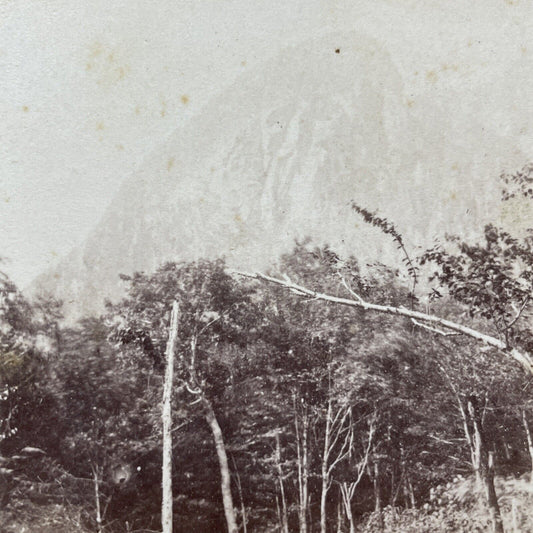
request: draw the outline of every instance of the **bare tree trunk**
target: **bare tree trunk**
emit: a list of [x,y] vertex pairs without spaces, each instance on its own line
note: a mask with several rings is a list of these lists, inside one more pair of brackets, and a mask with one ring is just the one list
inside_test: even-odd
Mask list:
[[349,529],[350,533],[355,533],[355,524],[352,510],[351,506],[351,502],[353,495],[355,491],[356,483],[343,482],[340,485],[341,492],[343,500],[345,513],[349,523]]
[[401,487],[403,479],[403,473],[401,472],[397,483],[396,480],[396,470],[393,465],[391,473],[391,485],[390,506],[394,509],[396,506],[398,497]]
[[241,481],[240,477],[235,460],[232,455],[232,460],[236,478],[238,491],[241,507],[243,533],[247,533],[247,516],[246,509],[244,501]]
[[355,524],[351,507],[351,505],[347,506],[349,507],[346,507],[347,516],[349,523],[349,532],[351,533],[355,533]]
[[321,469],[320,522],[320,529],[321,533],[326,533],[327,523],[327,495],[332,483],[332,474],[336,466],[349,456],[353,442],[353,431],[350,407],[339,405],[334,410],[331,396],[328,400],[326,414],[326,424],[324,432],[324,440]]
[[519,525],[518,521],[516,500],[514,497],[512,500],[512,509],[511,514],[512,512],[513,533],[520,533]]
[[509,445],[505,439],[503,442],[503,448],[505,455],[506,460],[509,461],[511,460],[510,446]]
[[99,478],[98,467],[91,466],[93,473],[93,478],[95,497],[95,509],[96,529],[97,533],[102,533],[102,522],[101,505],[99,485]]
[[526,414],[525,410],[522,410],[522,419],[524,427],[526,434],[528,449],[531,465],[530,478],[530,482],[533,486],[533,441],[529,424],[527,420]]
[[369,431],[367,444],[364,450],[364,454],[360,462],[356,467],[356,474],[353,481],[347,482],[345,481],[339,484],[345,511],[347,517],[350,525],[350,533],[355,533],[355,524],[351,504],[355,491],[361,480],[366,469],[370,455],[370,451],[373,443],[373,437],[375,430],[376,413],[375,412],[369,423]]
[[412,510],[416,508],[416,499],[413,486],[411,480],[410,476],[406,473],[406,481],[409,499],[411,506]]
[[208,400],[204,398],[203,403],[205,410],[206,419],[212,432],[213,437],[218,458],[221,476],[221,489],[224,509],[228,533],[238,533],[238,529],[231,491],[231,479],[226,450],[221,429],[211,404]]
[[494,459],[493,452],[488,452],[487,474],[485,480],[485,490],[494,531],[494,533],[504,533],[503,523],[500,510],[494,483]]
[[284,532],[283,522],[282,520],[281,511],[279,503],[279,498],[277,494],[276,496],[276,509],[280,531]]
[[343,520],[342,511],[342,506],[341,501],[338,501],[337,506],[337,533],[342,533]]
[[414,493],[405,459],[404,458],[404,451],[401,447],[401,477],[403,489],[404,503],[406,508],[410,507],[414,509],[416,507],[416,503]]
[[286,499],[284,485],[282,468],[281,463],[281,450],[279,433],[276,433],[276,447],[275,458],[278,476],[278,481],[280,489],[281,501],[281,519],[280,521],[281,525],[282,533],[289,533],[288,524],[288,516]]
[[294,399],[294,409],[297,451],[298,469],[298,488],[299,500],[298,513],[300,533],[307,533],[307,521],[308,495],[308,479],[309,475],[308,456],[308,417],[306,411],[302,417],[302,429],[298,421],[298,413],[296,409],[296,402]]
[[301,533],[307,533],[307,514],[309,497],[308,492],[309,464],[308,466],[308,424],[307,413],[303,420],[301,451],[301,461],[300,484],[301,493],[300,504],[300,527]]
[[321,480],[322,484],[321,488],[320,511],[320,529],[321,533],[326,533],[326,514],[327,494],[329,487],[328,459],[330,450],[330,436],[332,417],[332,402],[329,398],[326,416],[326,423],[324,439],[324,446],[321,469]]
[[476,463],[475,468],[483,484],[489,512],[493,526],[493,533],[504,533],[503,525],[498,500],[495,489],[494,482],[493,453],[487,450],[484,432],[481,420],[481,416],[476,398],[470,397],[468,401],[468,409],[473,425],[473,439],[476,451]]
[[453,391],[456,397],[463,422],[464,433],[469,446],[472,464],[478,486],[484,489],[486,499],[493,526],[494,533],[503,533],[503,525],[497,497],[494,485],[494,479],[493,460],[492,453],[489,453],[487,449],[483,427],[483,418],[479,408],[478,401],[474,396],[470,396],[465,407],[453,383],[445,369],[441,367],[444,372]]
[[469,447],[471,462],[473,468],[474,468],[476,478],[476,482],[480,487],[482,483],[479,470],[476,466],[478,464],[478,460],[476,456],[476,448],[473,436],[470,427],[470,419],[467,406],[465,406],[461,397],[449,374],[443,365],[439,364],[440,369],[442,370],[447,380],[449,385],[453,392],[457,402],[463,424],[464,435]]
[[162,510],[161,514],[162,528],[162,533],[172,533],[173,522],[172,493],[172,416],[171,405],[173,382],[174,353],[178,331],[179,306],[176,300],[173,302],[169,332],[169,337],[166,349],[166,363],[162,411],[163,433],[162,481]]
[[376,460],[373,466],[373,486],[375,506],[374,511],[377,517],[379,530],[382,531],[383,529],[383,518],[381,497],[380,476],[379,462]]

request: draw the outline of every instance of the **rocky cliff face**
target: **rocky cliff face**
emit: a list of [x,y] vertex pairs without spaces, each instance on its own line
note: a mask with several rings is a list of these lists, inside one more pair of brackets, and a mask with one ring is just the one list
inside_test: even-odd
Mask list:
[[476,122],[475,109],[462,110],[459,93],[455,109],[444,107],[427,95],[411,100],[389,55],[374,42],[363,37],[336,36],[284,52],[259,71],[244,76],[205,107],[204,112],[165,141],[158,150],[148,156],[136,174],[128,178],[83,247],[72,252],[55,271],[44,274],[35,283],[36,290],[52,290],[65,300],[72,317],[99,309],[105,297],[117,298],[122,289],[118,274],[154,270],[162,261],[225,256],[230,264],[245,269],[265,267],[293,245],[294,239],[309,236],[317,243],[328,243],[342,252],[380,261],[396,260],[394,247],[370,228],[365,227],[349,207],[350,199],[376,210],[395,221],[412,245],[426,246],[446,232],[474,233],[494,214],[498,173],[514,158],[520,158],[499,134]]

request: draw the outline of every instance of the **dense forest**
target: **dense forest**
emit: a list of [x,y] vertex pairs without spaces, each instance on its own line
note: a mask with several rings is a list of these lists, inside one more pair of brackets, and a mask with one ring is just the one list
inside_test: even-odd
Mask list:
[[[161,528],[162,404],[172,306],[177,303],[172,395],[172,520],[174,532],[278,532],[283,533],[533,531],[533,429],[532,336],[533,232],[514,235],[492,224],[484,228],[482,240],[475,244],[450,235],[418,257],[412,256],[394,224],[356,204],[353,212],[397,243],[403,264],[360,264],[356,257],[339,257],[330,247],[299,243],[264,275],[231,272],[221,259],[164,264],[155,272],[122,276],[127,289],[121,302],[109,302],[103,315],[87,317],[70,326],[63,318],[61,302],[47,295],[29,301],[5,274],[0,277],[0,532],[159,532]],[[533,167],[503,177],[503,203],[533,201]]]

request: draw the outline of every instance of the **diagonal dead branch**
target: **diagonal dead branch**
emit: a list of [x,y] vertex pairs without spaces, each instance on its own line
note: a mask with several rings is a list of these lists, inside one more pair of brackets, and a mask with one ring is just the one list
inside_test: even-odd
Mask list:
[[530,353],[509,346],[502,340],[469,327],[437,316],[401,307],[369,303],[350,289],[350,293],[354,299],[344,298],[318,292],[299,285],[289,280],[285,280],[259,273],[249,273],[237,271],[232,271],[238,275],[259,280],[286,288],[300,296],[360,309],[367,311],[372,311],[412,319],[432,327],[443,328],[452,332],[465,335],[487,345],[495,348],[519,362],[527,371],[533,374],[533,359]]
[[453,336],[457,336],[461,335],[461,333],[455,332],[450,332],[452,331],[447,332],[443,330],[433,327],[427,325],[413,318],[411,318],[411,322],[415,325],[422,328],[446,337]]

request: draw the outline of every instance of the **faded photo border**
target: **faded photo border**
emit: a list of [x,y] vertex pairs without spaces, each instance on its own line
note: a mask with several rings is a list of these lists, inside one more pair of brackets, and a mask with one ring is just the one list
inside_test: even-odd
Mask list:
[[522,0],[450,1],[203,0],[121,1],[0,1],[0,154],[0,522],[13,531],[152,531],[307,532],[527,531],[531,529],[532,416],[533,176],[533,4]]

